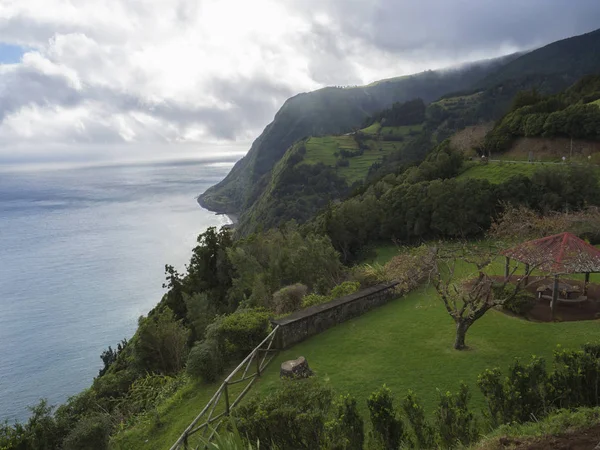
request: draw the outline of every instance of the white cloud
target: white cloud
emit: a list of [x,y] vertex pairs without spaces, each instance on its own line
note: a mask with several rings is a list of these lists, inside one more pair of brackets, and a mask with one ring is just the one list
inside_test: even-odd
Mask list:
[[[419,3],[388,0],[64,0],[4,0],[0,2],[0,41],[30,48],[19,63],[0,65],[0,149],[18,144],[42,145],[72,143],[161,143],[247,141],[257,136],[288,96],[327,85],[358,84],[394,76],[500,54],[581,31],[583,16],[593,24],[599,10],[594,1],[582,0],[579,10],[565,0],[533,0],[521,9],[520,21],[506,12],[516,8],[513,0],[504,7],[499,2],[428,0]],[[506,27],[539,23],[547,14],[537,14],[537,8],[562,17],[553,36],[542,25],[517,30]],[[555,14],[561,7],[565,14]]]

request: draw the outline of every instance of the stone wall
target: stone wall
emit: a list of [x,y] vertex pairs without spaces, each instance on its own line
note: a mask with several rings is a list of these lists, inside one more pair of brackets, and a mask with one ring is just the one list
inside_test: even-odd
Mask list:
[[323,304],[313,306],[280,319],[272,320],[273,327],[279,324],[280,328],[277,334],[276,341],[279,349],[285,349],[307,338],[350,319],[361,315],[370,310],[386,303],[391,299],[398,296],[393,289],[399,282],[392,282],[375,286],[347,296],[339,298]]

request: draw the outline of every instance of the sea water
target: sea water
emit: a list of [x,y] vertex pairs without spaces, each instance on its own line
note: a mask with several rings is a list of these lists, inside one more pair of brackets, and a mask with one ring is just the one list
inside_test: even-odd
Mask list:
[[223,178],[234,161],[219,159],[207,161],[179,161],[80,168],[21,170],[0,169],[0,421],[26,420],[29,414],[28,407],[44,397],[54,406],[89,386],[102,366],[100,355],[103,350],[134,334],[139,316],[145,314],[162,298],[165,264],[171,264],[181,270],[188,261],[197,236],[208,227],[225,225],[228,220],[200,208],[194,197]]

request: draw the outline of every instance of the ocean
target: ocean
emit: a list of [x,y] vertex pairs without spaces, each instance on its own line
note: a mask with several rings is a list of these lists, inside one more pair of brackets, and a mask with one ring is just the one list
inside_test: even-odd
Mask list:
[[218,216],[199,207],[195,197],[224,177],[233,165],[233,159],[223,158],[202,161],[170,161],[97,167],[24,170],[0,170],[0,421],[25,421],[29,415],[28,407],[44,397],[54,406],[89,386],[102,366],[100,355],[103,350],[134,334],[139,316],[147,313],[163,295],[164,265],[168,263],[180,269],[188,262],[198,234],[210,226],[220,226],[229,222],[226,216]]

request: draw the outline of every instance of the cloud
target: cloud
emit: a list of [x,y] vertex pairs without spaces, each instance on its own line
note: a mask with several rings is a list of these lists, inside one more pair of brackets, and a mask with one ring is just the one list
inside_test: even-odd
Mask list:
[[157,0],[27,0],[6,0],[0,4],[0,43],[20,57],[0,65],[0,151],[10,152],[15,145],[43,146],[65,144],[90,145],[94,144],[209,143],[249,141],[258,135],[290,95],[328,85],[350,85],[498,55],[535,46],[594,29],[600,21],[600,4],[595,0],[538,0],[497,2],[489,0],[423,0],[419,2],[392,0]]

